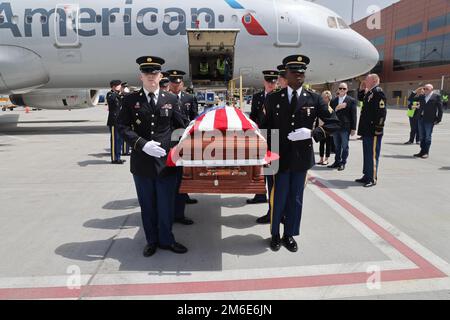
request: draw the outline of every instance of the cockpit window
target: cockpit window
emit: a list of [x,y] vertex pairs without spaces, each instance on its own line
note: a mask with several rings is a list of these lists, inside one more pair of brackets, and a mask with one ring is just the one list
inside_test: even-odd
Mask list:
[[338,17],[337,20],[340,28],[344,29],[348,29],[349,27],[343,19]]
[[334,17],[329,16],[327,22],[328,20],[328,26],[331,28],[336,29],[338,28],[336,20],[336,18]]

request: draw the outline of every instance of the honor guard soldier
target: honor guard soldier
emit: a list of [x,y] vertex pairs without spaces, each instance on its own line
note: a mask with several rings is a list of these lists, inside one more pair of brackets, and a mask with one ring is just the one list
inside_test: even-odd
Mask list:
[[122,104],[121,93],[121,87],[122,81],[118,80],[112,80],[110,83],[111,91],[107,93],[106,99],[107,101],[109,114],[108,116],[107,125],[110,130],[110,142],[111,164],[122,164],[126,161],[121,160],[121,155],[123,140],[122,136],[119,133],[117,126],[117,121],[121,108]]
[[170,168],[166,166],[167,155],[170,149],[175,144],[170,140],[174,129],[185,128],[188,122],[181,111],[176,95],[160,90],[159,83],[162,77],[161,70],[164,60],[158,57],[144,56],[136,60],[140,68],[143,87],[140,91],[132,93],[125,97],[118,121],[120,130],[124,137],[132,145],[131,164],[131,172],[133,176],[139,202],[141,208],[142,220],[147,243],[143,253],[145,257],[152,256],[158,248],[172,251],[176,253],[186,253],[187,249],[182,245],[177,243],[172,232],[176,184],[176,168]]
[[277,68],[279,73],[278,82],[279,87],[282,89],[287,88],[288,84],[288,82],[286,76],[286,67],[283,65],[279,65]]
[[[279,152],[269,139],[269,149],[280,155],[278,172],[274,177],[274,183],[271,193],[271,230],[272,238],[270,246],[272,250],[278,251],[282,244],[291,252],[296,252],[298,247],[294,237],[300,235],[300,224],[302,215],[303,195],[308,170],[313,167],[315,163],[312,139],[319,141],[323,140],[328,135],[339,129],[339,121],[335,113],[324,101],[321,96],[309,90],[302,88],[305,78],[305,72],[310,61],[308,57],[301,55],[292,55],[284,59],[283,63],[286,67],[287,73],[288,87],[277,92],[270,94],[265,101],[265,122],[264,127],[271,131],[270,135],[279,134]],[[280,224],[282,215],[286,215],[286,220],[284,226],[284,236],[280,240]],[[323,126],[312,129],[318,117],[324,122]]]
[[355,181],[361,183],[366,187],[374,187],[377,183],[380,151],[386,117],[386,97],[380,86],[380,79],[378,75],[374,74],[369,74],[361,84],[359,95],[359,100],[363,101],[363,106],[361,112],[358,130],[358,135],[362,137],[363,143],[363,158],[364,156],[363,171],[364,177]]
[[[195,96],[183,92],[184,83],[183,78],[185,72],[178,70],[168,70],[169,86],[170,92],[176,95],[180,104],[181,109],[186,118],[190,121],[194,120],[198,115],[198,105]],[[183,167],[177,167],[177,194],[175,208],[175,222],[187,225],[193,224],[192,220],[185,217],[185,204],[195,204],[199,202],[195,199],[191,199],[188,194],[180,194],[179,191],[183,176]]]
[[160,82],[160,89],[164,91],[169,91],[169,82],[170,84],[169,77],[168,79],[169,73],[167,72],[162,72],[163,77]]
[[[266,97],[276,89],[276,85],[278,78],[278,71],[274,70],[267,70],[263,71],[264,81],[264,90],[253,95],[251,108],[250,119],[254,121],[260,128],[263,122],[264,114],[263,110]],[[267,198],[266,194],[256,194],[253,199],[247,199],[247,204],[267,203]],[[270,217],[266,215],[257,220],[258,223],[268,223],[269,218]]]
[[169,91],[176,95],[180,101],[182,110],[185,114],[189,121],[195,120],[198,115],[198,104],[195,96],[188,94],[183,91],[184,87],[183,77],[185,74],[185,72],[177,70],[168,70],[169,86]]
[[[130,94],[130,90],[129,86],[127,82],[123,82],[121,85],[121,92],[120,97],[122,101],[126,95]],[[121,139],[123,140],[122,147],[121,155],[124,156],[129,156],[130,154],[130,146],[126,141],[125,139]]]

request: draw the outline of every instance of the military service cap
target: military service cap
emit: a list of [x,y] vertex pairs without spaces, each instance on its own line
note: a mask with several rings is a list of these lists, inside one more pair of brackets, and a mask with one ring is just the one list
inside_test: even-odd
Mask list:
[[280,65],[277,67],[279,75],[280,76],[284,78],[286,77],[286,69],[285,65]]
[[171,70],[167,71],[169,74],[169,78],[170,82],[175,83],[180,83],[183,81],[183,77],[186,73],[182,71],[176,70]]
[[120,80],[113,80],[111,81],[110,82],[110,86],[111,88],[122,84],[122,81]]
[[160,86],[164,87],[168,85],[169,83],[170,82],[168,76],[169,78],[169,73],[167,72],[162,72],[163,76],[163,77],[160,82]]
[[273,83],[277,81],[278,79],[278,71],[272,70],[267,70],[262,72],[264,76],[265,81]]
[[298,72],[301,73],[305,73],[308,65],[309,65],[310,61],[311,60],[307,57],[303,55],[293,55],[286,57],[283,61],[283,63],[288,71]]
[[161,67],[165,62],[165,60],[161,58],[152,56],[142,56],[135,61],[139,65],[141,72],[146,73],[157,73],[161,72]]

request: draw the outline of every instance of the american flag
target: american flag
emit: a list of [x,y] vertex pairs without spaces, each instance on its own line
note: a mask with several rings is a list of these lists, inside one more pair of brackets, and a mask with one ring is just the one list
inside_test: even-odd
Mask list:
[[[202,132],[221,131],[222,133],[231,132],[241,132],[254,131],[256,135],[266,144],[266,140],[255,123],[245,114],[239,109],[230,106],[214,107],[206,111],[197,117],[186,129],[179,143],[180,146],[186,139],[191,137],[198,132]],[[261,159],[247,159],[229,160],[225,159],[220,161],[215,161],[214,165],[230,166],[243,165],[264,165],[278,158],[278,156],[268,151],[265,157]],[[176,148],[173,148],[169,154],[167,161],[167,166],[207,166],[211,165],[210,161],[200,161],[202,160],[193,161],[182,159],[175,160]]]

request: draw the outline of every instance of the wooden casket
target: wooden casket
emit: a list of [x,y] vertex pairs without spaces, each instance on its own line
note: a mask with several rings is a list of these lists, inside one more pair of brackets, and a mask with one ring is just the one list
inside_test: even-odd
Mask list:
[[169,156],[168,165],[184,166],[183,179],[180,192],[185,193],[239,194],[265,194],[266,190],[263,172],[263,166],[269,163],[271,156],[267,149],[267,142],[255,124],[240,110],[233,107],[219,107],[211,110],[201,115],[188,126],[176,148],[172,149]]

